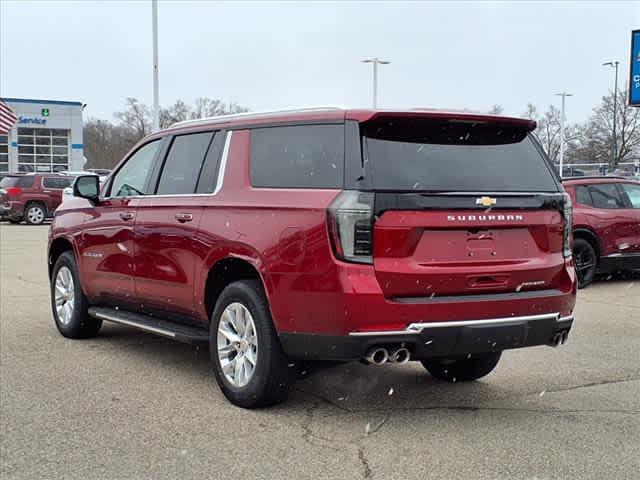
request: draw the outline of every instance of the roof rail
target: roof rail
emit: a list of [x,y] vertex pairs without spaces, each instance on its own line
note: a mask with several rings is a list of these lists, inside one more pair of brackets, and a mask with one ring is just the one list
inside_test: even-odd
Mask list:
[[246,118],[258,118],[271,115],[284,114],[323,112],[340,111],[346,110],[346,107],[338,106],[319,106],[317,107],[287,108],[287,109],[247,112],[215,116],[201,118],[199,119],[187,120],[174,123],[168,128],[171,128],[204,124],[215,121],[221,121]]
[[562,177],[561,180],[564,181],[576,180],[589,179],[628,179],[631,177],[627,177],[620,175],[588,175],[586,176],[582,176]]

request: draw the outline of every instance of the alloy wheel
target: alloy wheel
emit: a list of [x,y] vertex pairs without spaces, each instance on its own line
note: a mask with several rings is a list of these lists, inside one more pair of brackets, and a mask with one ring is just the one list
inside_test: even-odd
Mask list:
[[594,253],[592,249],[582,246],[578,246],[574,248],[573,254],[575,265],[576,272],[578,276],[581,281],[589,274],[590,270],[596,268],[596,258]]
[[69,267],[63,266],[57,271],[55,282],[55,306],[59,322],[63,325],[69,324],[73,315],[75,294],[73,277]]
[[30,223],[35,224],[39,224],[43,222],[45,216],[44,211],[42,207],[36,206],[32,206],[34,207],[30,207],[27,213],[27,217]]
[[258,341],[255,323],[250,311],[241,303],[235,302],[228,305],[223,312],[218,324],[217,341],[217,347],[218,357],[222,371],[227,381],[235,387],[242,387],[248,384],[255,372],[258,358]]

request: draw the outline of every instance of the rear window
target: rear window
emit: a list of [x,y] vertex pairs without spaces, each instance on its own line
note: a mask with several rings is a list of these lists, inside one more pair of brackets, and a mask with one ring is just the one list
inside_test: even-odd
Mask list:
[[46,188],[58,189],[62,189],[66,188],[70,186],[72,182],[72,178],[54,177],[44,177],[43,180],[43,187]]
[[420,119],[386,119],[366,123],[362,125],[364,163],[374,189],[408,191],[531,192],[557,192],[558,188],[548,163],[532,139],[523,128],[511,125],[488,124],[484,122],[440,121]]
[[262,128],[252,129],[251,136],[250,172],[252,185],[258,187],[305,188],[341,188],[343,184],[344,158],[344,124],[337,125],[308,125]]
[[16,176],[12,177],[6,177],[0,180],[0,188],[16,187],[25,188],[32,188],[33,184],[34,177],[30,176]]

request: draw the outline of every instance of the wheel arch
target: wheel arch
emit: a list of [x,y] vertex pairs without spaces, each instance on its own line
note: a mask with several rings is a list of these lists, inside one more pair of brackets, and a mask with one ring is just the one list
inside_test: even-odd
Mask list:
[[581,226],[573,229],[573,234],[574,238],[580,238],[585,240],[589,242],[593,247],[596,252],[597,260],[601,254],[601,249],[600,242],[597,235],[593,230],[588,227]]
[[24,205],[24,211],[23,215],[26,215],[26,213],[29,207],[34,204],[38,204],[42,206],[44,210],[45,216],[45,217],[49,215],[49,209],[46,202],[42,199],[37,198],[35,199],[31,199],[26,201]]
[[48,251],[48,255],[47,259],[49,276],[50,278],[55,264],[60,255],[66,251],[71,251],[76,259],[76,264],[78,264],[78,258],[76,250],[72,241],[65,237],[58,237],[51,241]]
[[212,313],[219,295],[226,286],[233,282],[245,279],[254,279],[259,281],[262,287],[268,303],[271,312],[271,306],[269,301],[271,288],[268,275],[262,269],[262,263],[259,258],[253,256],[229,254],[212,262],[207,272],[200,298],[204,298],[204,307],[209,320]]

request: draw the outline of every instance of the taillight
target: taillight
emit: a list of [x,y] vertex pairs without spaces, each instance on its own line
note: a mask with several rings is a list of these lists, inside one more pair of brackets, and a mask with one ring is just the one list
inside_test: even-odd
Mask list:
[[563,218],[564,218],[563,239],[563,254],[564,258],[570,258],[572,254],[572,204],[571,199],[569,195],[565,193],[564,195]]
[[22,192],[22,189],[17,187],[10,187],[5,189],[6,194],[10,197],[15,197],[19,196]]
[[372,254],[373,228],[373,207],[374,193],[354,191],[342,191],[328,208],[328,216],[329,232],[336,257],[344,261],[369,264],[373,263]]

